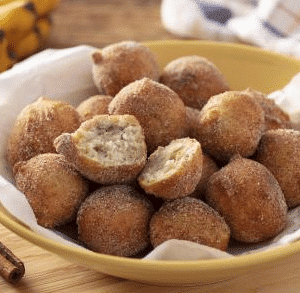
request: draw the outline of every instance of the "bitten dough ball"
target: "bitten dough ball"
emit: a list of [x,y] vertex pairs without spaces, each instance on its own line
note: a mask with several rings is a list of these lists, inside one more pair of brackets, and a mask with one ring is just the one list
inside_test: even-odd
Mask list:
[[176,92],[184,102],[186,106],[194,108],[200,109],[204,106],[211,96],[230,90],[229,85],[225,77],[217,67],[217,66],[207,59],[200,56],[194,55],[192,56],[186,56],[173,60],[165,66],[159,80],[162,83],[166,85]]
[[152,206],[149,201],[132,187],[124,185],[113,185],[100,188],[92,193],[84,202],[80,208],[77,216],[77,220],[79,239],[85,243],[87,247],[96,252],[113,255],[124,256],[132,256],[142,251],[150,244],[149,235],[149,223],[153,210]]
[[109,106],[109,113],[121,115],[126,114],[134,115],[138,120],[144,130],[148,153],[152,153],[159,146],[164,146],[168,144],[174,139],[180,138],[184,136],[186,120],[186,112],[184,104],[177,94],[166,86],[147,78],[142,79],[134,82],[123,88],[115,97]]
[[222,215],[230,228],[232,237],[237,240],[242,242],[253,243],[263,241],[271,238],[275,236],[285,228],[287,217],[287,207],[283,193],[277,181],[273,175],[266,167],[259,163],[249,159],[243,158],[237,155],[231,159],[229,163],[211,176],[208,183],[206,191],[206,200],[208,204]]
[[7,153],[11,168],[13,168],[14,164],[19,161],[25,161],[39,154],[46,153],[56,153],[53,143],[55,138],[64,132],[73,132],[80,126],[81,122],[80,116],[76,110],[72,106],[65,102],[53,100],[45,97],[41,97],[35,102],[27,106],[21,111],[16,120],[9,137]]
[[150,239],[153,246],[155,247],[168,240],[173,239],[187,240],[212,247],[222,250],[226,250],[227,248],[230,236],[230,229],[222,217],[213,209],[203,202],[194,198],[186,197],[164,203],[160,209],[152,216],[150,223]]
[[197,140],[189,138],[175,139],[168,145],[165,147],[159,147],[155,152],[151,154],[144,168],[138,177],[138,181],[141,187],[148,193],[164,199],[174,199],[186,196],[193,192],[200,179],[202,171],[202,162],[203,162],[201,145]]
[[248,157],[254,154],[260,139],[265,129],[264,112],[261,107],[250,95],[236,91],[230,91],[214,96],[210,99],[200,112],[200,116],[199,120],[200,125],[197,140],[201,143],[203,150],[214,158],[225,163],[235,154],[239,154],[244,157]]
[[106,114],[108,114],[108,106],[111,101],[112,101],[113,97],[106,95],[94,95],[96,96],[92,96],[80,103],[76,109],[83,119],[83,121],[89,120],[90,119],[97,115]]
[[65,133],[56,138],[54,142],[57,152],[63,154],[69,162],[71,162],[79,172],[92,181],[102,184],[114,184],[127,183],[135,180],[137,176],[145,165],[147,157],[147,150],[143,130],[135,117],[131,115],[98,115],[93,118],[84,122],[73,134]]
[[136,80],[146,77],[150,78],[154,80],[158,80],[159,74],[159,66],[154,55],[149,48],[140,43],[132,41],[125,41],[119,43],[113,44],[95,52],[92,54],[93,66],[93,74],[94,82],[100,94],[115,96],[123,87]]
[[48,153],[38,155],[25,162],[24,161],[16,163],[14,169],[15,179],[17,188],[24,193],[35,215],[39,225],[49,228],[53,228],[66,223],[74,219],[79,207],[86,197],[88,193],[88,183],[69,162],[65,160],[64,156],[57,154]]
[[270,170],[277,180],[284,194],[287,204],[289,208],[295,207],[300,204],[300,180],[299,182],[300,174],[300,131],[289,129],[279,129],[275,130],[268,130],[262,137],[256,153],[254,157],[255,160],[262,164]]

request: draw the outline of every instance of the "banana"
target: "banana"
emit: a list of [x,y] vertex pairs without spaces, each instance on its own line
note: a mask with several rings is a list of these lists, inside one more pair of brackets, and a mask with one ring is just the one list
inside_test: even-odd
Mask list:
[[59,6],[60,0],[31,0],[34,4],[38,15],[40,16],[44,15],[48,13],[57,7]]
[[29,31],[12,34],[8,34],[8,50],[16,55],[18,60],[23,59],[28,56],[34,53],[43,46],[48,37],[50,32],[51,24],[50,18],[48,15],[38,19],[37,20],[33,29]]
[[49,36],[51,27],[51,20],[49,15],[45,15],[44,17],[40,18],[36,21],[35,28],[37,31],[39,35],[41,44],[44,43]]
[[6,33],[2,30],[0,30],[0,72],[2,72],[6,70],[12,66],[13,62],[13,61],[10,57],[7,50],[7,45],[8,43],[5,34]]
[[14,0],[0,0],[0,5],[2,5],[12,2],[16,1]]
[[31,30],[27,31],[23,31],[11,30],[6,33],[6,37],[8,42],[8,47],[14,47],[14,44],[18,43],[19,41],[27,36]]
[[[48,13],[54,9],[59,5],[60,0],[33,0],[31,1],[35,4],[38,15],[41,16]],[[0,6],[3,5],[13,2],[17,1],[15,0],[0,0]]]
[[60,1],[58,0],[0,0],[0,72],[1,72],[9,68],[15,63],[34,53],[43,46],[49,35],[51,27],[51,22],[50,15],[51,11],[57,7]]
[[34,11],[34,5],[32,2],[24,0],[19,0],[0,6],[0,29],[1,29],[7,32],[12,31],[29,31],[34,25],[37,17]]
[[12,50],[16,55],[18,60],[22,59],[34,53],[38,50],[40,42],[38,33],[35,31],[30,31],[23,39],[19,40],[19,42],[14,44],[13,48],[11,48]]

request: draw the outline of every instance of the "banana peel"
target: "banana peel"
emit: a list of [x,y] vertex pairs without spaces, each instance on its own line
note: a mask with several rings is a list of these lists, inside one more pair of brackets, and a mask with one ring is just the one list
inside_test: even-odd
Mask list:
[[[41,16],[48,13],[58,7],[60,0],[33,0],[30,2],[34,3],[36,10],[39,16]],[[15,2],[18,2],[15,0],[0,0],[0,6],[4,6],[3,5]]]
[[12,66],[14,62],[13,58],[10,58],[7,48],[8,43],[6,37],[5,32],[2,30],[0,30],[0,61],[1,59],[0,66],[0,72],[4,71],[11,67]]
[[7,48],[9,53],[12,53],[16,55],[18,59],[22,59],[36,52],[38,48],[44,45],[45,41],[48,39],[50,32],[51,22],[48,16],[37,19],[34,26],[31,30],[12,35],[10,39],[8,36],[8,44]]
[[15,63],[38,51],[45,43],[51,31],[51,13],[59,4],[59,0],[0,0],[0,73],[10,68]]
[[41,16],[47,14],[52,11],[56,8],[58,7],[60,1],[58,0],[50,0],[52,1],[46,0],[31,0],[34,4],[38,15]]

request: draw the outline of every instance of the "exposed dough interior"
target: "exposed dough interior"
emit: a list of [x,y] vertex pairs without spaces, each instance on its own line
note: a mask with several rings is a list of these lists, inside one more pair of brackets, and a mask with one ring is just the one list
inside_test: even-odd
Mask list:
[[151,157],[143,173],[143,179],[149,182],[158,181],[167,177],[171,176],[175,173],[181,168],[183,163],[191,159],[193,155],[197,149],[197,144],[188,142],[185,140],[175,140],[165,147],[159,147]]
[[82,136],[78,146],[88,157],[94,160],[99,161],[103,164],[108,165],[118,165],[131,164],[141,158],[143,158],[144,142],[141,128],[136,126],[128,125],[122,125],[102,124],[89,130],[81,133]]

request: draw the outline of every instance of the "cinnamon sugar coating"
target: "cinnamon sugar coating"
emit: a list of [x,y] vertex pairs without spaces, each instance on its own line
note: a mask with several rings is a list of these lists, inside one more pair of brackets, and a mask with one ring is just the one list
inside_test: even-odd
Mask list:
[[159,210],[155,212],[150,222],[150,237],[152,245],[155,247],[167,240],[176,239],[187,240],[226,251],[230,236],[230,229],[222,217],[213,209],[203,202],[194,198],[186,197],[167,202],[165,202]]
[[132,82],[141,78],[148,77],[154,80],[158,80],[159,74],[159,66],[153,52],[147,47],[140,43],[132,41],[123,41],[125,42],[116,43],[108,46],[100,50],[95,51],[92,55],[93,65],[93,74],[94,82],[99,92],[99,94],[115,96],[123,87]]
[[80,127],[73,133],[65,133],[57,137],[54,142],[57,152],[63,154],[70,163],[72,163],[79,172],[92,181],[102,184],[112,184],[127,183],[135,180],[137,176],[145,165],[147,157],[147,150],[143,130],[135,117],[131,115],[96,115],[93,118],[82,123]]
[[289,129],[278,129],[276,130],[268,130],[262,137],[254,158],[257,161],[262,164],[270,170],[277,180],[284,194],[288,207],[291,208],[300,205],[300,159],[300,131]]
[[17,161],[25,161],[39,154],[46,153],[56,153],[53,143],[55,138],[64,132],[73,132],[80,126],[81,122],[80,116],[76,110],[72,106],[65,102],[53,100],[45,97],[41,97],[35,102],[25,107],[19,114],[11,131],[8,141],[7,153],[8,161],[11,167],[12,168]]
[[200,122],[200,110],[186,106],[186,132],[185,136],[193,138],[197,138],[199,134]]
[[33,210],[39,225],[49,228],[53,228],[66,223],[74,219],[79,207],[88,194],[88,182],[77,171],[72,165],[65,160],[64,156],[57,154],[48,153],[38,155],[25,162],[23,161],[16,163],[14,168],[15,180],[17,188],[24,193]]
[[242,242],[253,243],[263,241],[271,238],[275,236],[285,228],[287,217],[287,205],[282,191],[277,181],[273,175],[266,167],[259,163],[236,155],[229,163],[211,176],[208,183],[206,193],[206,200],[208,204],[222,215],[230,228],[232,237],[237,240]]
[[202,174],[202,162],[203,162],[201,145],[197,140],[189,138],[175,139],[168,145],[164,147],[158,147],[156,151],[150,155],[144,168],[138,176],[138,181],[140,185],[145,191],[147,193],[152,194],[160,198],[167,199],[169,200],[187,196],[193,192]]
[[83,121],[89,120],[90,119],[97,115],[106,114],[108,114],[108,106],[111,101],[112,101],[113,97],[106,95],[94,95],[96,96],[92,96],[80,103],[76,109],[83,119]]
[[193,197],[203,200],[205,200],[205,196],[207,185],[209,179],[213,174],[219,170],[219,168],[215,161],[208,155],[204,153],[202,155],[203,159],[203,163],[202,174],[199,181],[196,186],[195,190],[193,192],[190,196]]
[[230,90],[229,85],[225,77],[217,67],[216,65],[206,58],[196,55],[191,56],[186,56],[173,60],[166,65],[160,77],[159,81],[169,87],[177,93],[187,106],[194,108],[200,109],[204,106],[211,96]]
[[132,256],[142,251],[150,244],[149,235],[149,223],[153,210],[151,203],[142,195],[136,191],[133,187],[125,185],[113,185],[100,188],[91,194],[84,202],[80,208],[77,217],[78,232],[80,240],[90,249],[96,252],[113,255],[124,256]]
[[275,101],[269,98],[265,95],[262,93],[258,91],[256,91],[250,88],[245,89],[247,90],[241,91],[251,96],[252,97],[259,103],[263,110],[265,114],[265,126],[266,130],[291,128],[292,126],[291,118],[290,117],[284,110],[280,108],[280,106],[275,103]]
[[121,115],[126,114],[134,115],[138,120],[144,131],[148,152],[151,153],[159,146],[165,146],[173,140],[184,136],[186,120],[186,112],[184,104],[177,94],[166,86],[147,78],[143,78],[128,85],[121,90],[114,98],[109,107],[109,113]]
[[258,102],[249,95],[238,91],[229,91],[212,97],[200,111],[200,124],[197,138],[201,144],[204,151],[213,157],[213,158],[226,163],[233,155],[238,154],[244,157],[248,157],[254,154],[261,137],[265,129],[264,112]]

